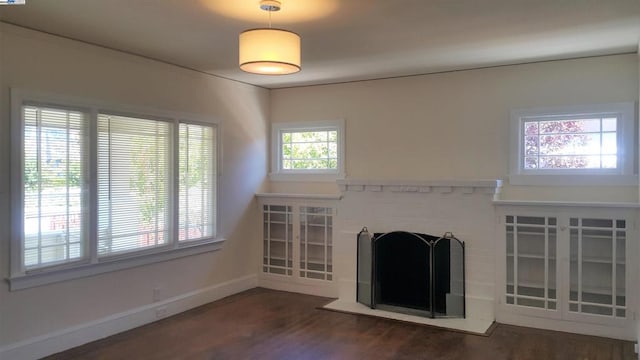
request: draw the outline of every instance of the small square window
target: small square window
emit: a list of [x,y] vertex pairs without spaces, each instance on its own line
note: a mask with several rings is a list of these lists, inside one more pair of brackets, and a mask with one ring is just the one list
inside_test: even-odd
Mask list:
[[332,181],[344,177],[344,121],[334,121],[292,124],[288,123],[274,124],[272,138],[272,168],[271,179],[276,180],[291,180]]

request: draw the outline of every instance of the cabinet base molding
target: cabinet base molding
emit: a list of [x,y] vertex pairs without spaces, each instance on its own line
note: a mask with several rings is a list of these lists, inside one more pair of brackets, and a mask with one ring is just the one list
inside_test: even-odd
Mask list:
[[536,328],[564,332],[595,336],[611,338],[630,341],[637,341],[636,330],[636,326],[633,321],[626,321],[625,326],[611,326],[578,322],[556,319],[543,318],[517,314],[513,313],[506,311],[497,311],[496,318],[497,323]]
[[265,274],[258,274],[258,286],[261,287],[271,289],[325,297],[334,298],[338,297],[338,286],[333,282],[306,279],[297,281],[289,277]]

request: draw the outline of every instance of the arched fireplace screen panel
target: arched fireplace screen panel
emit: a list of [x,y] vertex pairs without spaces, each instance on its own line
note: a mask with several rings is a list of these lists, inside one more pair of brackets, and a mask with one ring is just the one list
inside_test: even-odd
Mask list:
[[437,238],[431,235],[399,231],[371,235],[365,227],[358,235],[357,301],[370,307],[428,317],[465,318],[464,243],[449,233]]

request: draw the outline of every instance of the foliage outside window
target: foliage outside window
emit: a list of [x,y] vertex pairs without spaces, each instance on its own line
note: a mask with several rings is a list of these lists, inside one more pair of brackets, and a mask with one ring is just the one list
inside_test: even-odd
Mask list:
[[272,171],[271,178],[275,180],[324,180],[333,181],[344,176],[344,121],[334,121],[303,123],[281,123],[273,125],[272,145],[273,149]]
[[105,255],[160,246],[168,242],[170,228],[169,199],[170,160],[171,122],[99,113],[98,120],[98,254]]
[[215,197],[215,193],[210,190],[215,187],[216,175],[215,161],[211,161],[216,158],[215,144],[217,140],[215,128],[202,125],[181,123],[179,129],[179,241],[185,241],[196,240],[213,236],[216,232]]
[[617,117],[599,118],[584,118],[560,120],[534,119],[528,119],[524,121],[524,169],[617,169]]
[[[51,274],[52,281],[83,276],[75,274],[94,274],[128,266],[118,267],[103,261],[115,256],[136,260],[133,264],[147,263],[197,253],[200,245],[211,244],[201,249],[218,249],[221,243],[217,237],[217,129],[215,125],[184,122],[175,117],[159,118],[152,116],[125,116],[98,110],[94,106],[78,107],[59,105],[45,97],[37,102],[24,99],[20,92],[12,93],[15,115],[14,157],[23,171],[13,174],[15,194],[14,235],[12,242],[11,284],[48,283],[41,275]],[[37,273],[37,280],[27,278]],[[33,285],[18,285],[18,289]]]
[[337,169],[338,163],[337,152],[338,142],[337,130],[321,130],[317,131],[284,131],[281,133],[282,139],[282,168],[287,170],[300,169],[312,170],[313,169]]
[[22,260],[24,268],[31,268],[49,264],[58,264],[68,262],[83,257],[86,251],[85,243],[87,220],[86,208],[82,201],[87,163],[85,152],[85,138],[88,121],[86,113],[82,111],[27,105],[22,108],[23,128],[23,192],[23,243]]

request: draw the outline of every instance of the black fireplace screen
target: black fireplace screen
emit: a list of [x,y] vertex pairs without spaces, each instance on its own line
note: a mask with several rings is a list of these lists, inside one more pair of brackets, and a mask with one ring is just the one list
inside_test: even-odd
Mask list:
[[440,237],[424,234],[399,231],[384,233],[375,233],[372,237],[366,227],[358,234],[357,301],[370,307],[428,317],[465,318],[465,292],[464,243],[449,233]]

